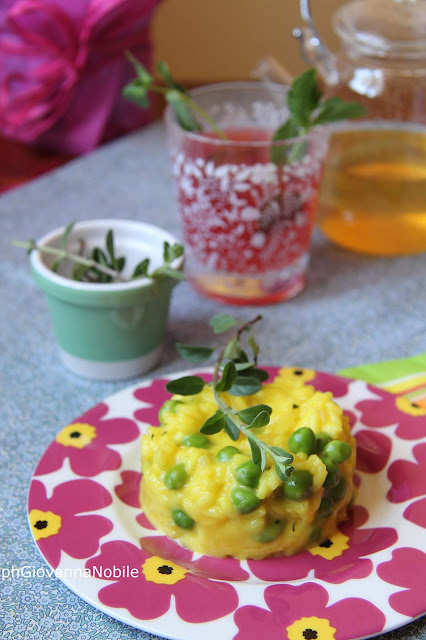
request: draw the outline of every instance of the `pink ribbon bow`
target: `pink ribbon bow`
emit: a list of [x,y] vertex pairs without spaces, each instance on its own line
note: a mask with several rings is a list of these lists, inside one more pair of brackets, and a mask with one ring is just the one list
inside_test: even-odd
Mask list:
[[80,154],[91,150],[103,141],[137,128],[152,119],[152,114],[139,108],[122,98],[121,89],[135,74],[125,57],[125,51],[130,50],[147,68],[151,66],[151,54],[150,25],[157,0],[5,0],[0,9],[0,132],[6,137],[28,143],[33,143],[63,153]]

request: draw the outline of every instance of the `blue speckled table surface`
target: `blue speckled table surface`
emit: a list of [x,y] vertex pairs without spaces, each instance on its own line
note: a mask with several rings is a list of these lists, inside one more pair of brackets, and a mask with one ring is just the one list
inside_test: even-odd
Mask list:
[[[0,638],[5,639],[80,640],[129,640],[155,637],[117,621],[87,604],[56,578],[45,575],[46,564],[34,544],[27,522],[27,496],[29,483],[38,461],[61,427],[114,392],[129,386],[126,382],[101,382],[84,380],[62,368],[44,298],[33,282],[25,252],[11,246],[11,240],[35,238],[72,220],[113,217],[147,221],[179,233],[163,127],[160,123],[102,148],[28,184],[0,197],[0,370],[1,392],[0,467],[1,471],[0,568],[5,569],[28,566],[35,576],[0,576]],[[425,292],[426,254],[394,258],[376,258],[349,253],[333,246],[316,231],[314,238],[307,290],[291,301],[259,310],[264,316],[260,338],[262,362],[273,365],[298,365],[329,372],[356,365],[408,357],[426,352],[426,299]],[[252,315],[253,309],[227,307],[200,297],[184,282],[174,292],[166,344],[160,366],[143,379],[185,368],[174,348],[175,341],[204,344],[212,340],[206,322],[215,313],[228,312],[243,320]],[[383,636],[389,640],[403,638],[420,640],[426,638],[424,617]]]

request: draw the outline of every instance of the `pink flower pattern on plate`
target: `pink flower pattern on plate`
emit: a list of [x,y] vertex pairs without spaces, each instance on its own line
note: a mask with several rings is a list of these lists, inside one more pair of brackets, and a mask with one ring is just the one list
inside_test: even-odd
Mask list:
[[399,397],[373,386],[367,385],[368,389],[375,394],[378,398],[363,400],[359,401],[355,406],[361,413],[361,419],[364,425],[375,428],[380,428],[392,425],[397,423],[396,435],[403,439],[411,440],[423,437],[426,433],[426,411],[424,415],[413,415],[398,408],[397,403]]
[[122,483],[114,487],[114,491],[119,499],[130,507],[138,508],[139,512],[135,520],[143,527],[149,529],[155,529],[143,512],[140,512],[139,500],[139,490],[142,473],[131,470],[123,470],[121,474]]
[[387,548],[394,544],[398,538],[396,530],[392,528],[361,528],[368,519],[368,513],[366,509],[356,505],[352,511],[351,518],[340,527],[340,531],[348,538],[348,548],[342,551],[341,555],[331,559],[313,555],[309,550],[291,557],[275,558],[273,562],[265,560],[248,561],[248,565],[253,574],[263,580],[272,582],[297,580],[306,577],[313,569],[315,577],[328,583],[339,584],[351,579],[362,579],[370,575],[373,569],[373,563],[370,559],[365,557]]
[[[381,632],[385,623],[385,617],[379,609],[366,600],[359,598],[344,598],[334,604],[328,606],[329,596],[327,590],[321,586],[313,583],[306,583],[299,586],[281,584],[267,587],[264,593],[265,602],[268,609],[250,605],[241,607],[233,616],[239,630],[233,640],[258,640],[262,638],[277,640],[300,638],[300,639],[321,637],[321,630],[328,631],[330,626],[335,629],[334,640],[345,640]],[[304,625],[311,634],[304,633]],[[324,636],[333,637],[330,633]],[[313,627],[318,626],[318,631]]]
[[[121,541],[111,541],[102,545],[100,554],[86,562],[86,568],[92,571],[96,567],[102,576],[107,568],[113,571],[114,567],[126,567],[126,573],[99,590],[98,597],[101,603],[112,608],[125,608],[138,620],[150,620],[163,616],[169,609],[173,595],[177,613],[182,620],[192,623],[201,623],[218,619],[234,611],[238,605],[238,596],[234,587],[227,583],[206,580],[188,572],[183,575],[173,584],[158,583],[150,578],[150,574],[146,570],[147,563],[153,556],[129,542]],[[160,559],[157,571],[164,574],[172,574],[180,569],[176,567],[168,567],[167,560]],[[182,548],[182,557],[190,560],[192,553]],[[131,577],[132,569],[135,577]]]
[[382,580],[391,584],[399,586],[404,588],[404,590],[392,594],[389,598],[389,604],[395,611],[414,618],[424,613],[425,595],[426,554],[420,550],[406,547],[394,550],[390,561],[379,564],[377,568],[377,573]]
[[349,387],[351,380],[343,377],[331,375],[323,372],[316,372],[315,378],[306,384],[312,384],[316,390],[323,392],[332,391],[334,397],[336,398],[344,396],[348,393]]
[[52,442],[41,459],[35,471],[35,475],[44,475],[61,468],[65,459],[68,458],[73,472],[78,475],[85,477],[93,477],[104,471],[118,469],[121,464],[121,455],[112,449],[108,445],[129,443],[139,437],[140,433],[138,426],[133,420],[123,417],[107,419],[103,419],[108,412],[108,404],[101,403],[76,419],[69,427],[73,425],[89,425],[95,429],[96,434],[90,442],[81,448],[65,445],[58,441],[59,435],[56,440]]
[[249,579],[249,573],[242,568],[239,560],[232,558],[218,558],[207,556],[196,557],[194,561],[192,554],[188,557],[188,551],[175,541],[165,536],[148,536],[141,538],[140,543],[144,549],[153,555],[157,555],[186,567],[194,574],[206,578],[228,581],[243,581]]
[[[158,415],[160,409],[165,401],[171,398],[172,394],[165,389],[165,385],[169,380],[160,378],[153,381],[152,384],[146,387],[140,387],[134,391],[134,396],[136,399],[148,404],[149,406],[138,409],[134,412],[134,418],[151,426],[158,426],[159,422]],[[205,380],[209,382],[212,378],[212,374],[197,374]]]
[[91,514],[78,515],[104,508],[112,502],[111,494],[103,487],[92,480],[84,479],[71,480],[55,487],[51,497],[47,498],[45,487],[41,481],[34,479],[30,487],[28,506],[30,514],[34,510],[45,513],[47,520],[35,521],[33,530],[36,534],[41,529],[47,526],[49,519],[55,516],[60,518],[59,530],[50,536],[36,540],[42,554],[54,569],[59,565],[62,550],[71,557],[81,559],[88,558],[99,550],[99,540],[113,529],[113,523],[105,516]]
[[423,497],[426,493],[426,444],[421,443],[413,447],[413,455],[417,462],[413,462],[406,460],[397,460],[392,463],[388,470],[388,477],[392,485],[387,495],[388,500],[393,503],[400,503],[416,497]]
[[356,432],[355,436],[357,444],[357,450],[356,469],[361,472],[368,473],[378,473],[386,467],[392,450],[392,440],[384,434],[370,429],[363,429]]

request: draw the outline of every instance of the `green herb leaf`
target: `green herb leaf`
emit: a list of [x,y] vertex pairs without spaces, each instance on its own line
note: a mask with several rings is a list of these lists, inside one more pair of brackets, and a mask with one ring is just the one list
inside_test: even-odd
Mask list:
[[278,459],[282,460],[284,462],[292,462],[293,460],[293,455],[282,448],[277,446],[271,446],[272,451],[277,455]]
[[237,377],[237,373],[235,365],[233,361],[228,361],[223,369],[221,378],[216,384],[214,389],[218,392],[222,392],[229,391],[233,385]]
[[182,93],[186,94],[188,93],[185,87],[175,81],[170,72],[169,65],[164,61],[160,60],[157,64],[157,69],[158,73],[162,76],[166,84],[170,87],[177,90]]
[[75,225],[75,221],[74,221],[67,225],[64,231],[63,235],[61,239],[61,247],[64,252],[68,251],[67,250],[68,243],[70,234]]
[[191,110],[182,98],[182,94],[176,89],[171,89],[165,92],[164,96],[166,100],[174,109],[179,124],[185,131],[202,131],[202,128],[196,119]]
[[150,101],[148,95],[148,91],[147,87],[141,85],[139,80],[134,80],[129,83],[122,89],[122,93],[123,97],[132,102],[136,104],[141,108],[145,108],[149,107]]
[[224,424],[224,429],[231,439],[235,441],[239,439],[240,431],[237,424],[227,415],[225,415]]
[[215,349],[209,347],[192,345],[180,343],[176,343],[176,348],[180,355],[186,360],[190,361],[194,363],[202,363],[209,359],[213,353]]
[[150,258],[146,258],[136,265],[132,274],[132,279],[140,277],[148,277],[148,271],[150,262]]
[[129,51],[127,51],[126,56],[131,63],[137,75],[137,77],[141,84],[148,87],[152,84],[154,79],[141,62]]
[[317,73],[315,67],[304,72],[294,80],[289,90],[287,102],[293,120],[295,124],[303,128],[309,127],[311,115],[319,105],[322,95],[317,79]]
[[237,376],[233,385],[229,390],[229,393],[234,396],[241,396],[252,395],[257,392],[262,388],[262,383],[258,378],[254,377],[238,375]]
[[225,332],[234,327],[238,323],[232,316],[225,314],[217,314],[210,319],[209,324],[215,334],[220,334]]
[[282,463],[276,462],[275,465],[275,470],[277,475],[281,481],[285,482],[290,476],[293,470],[293,467],[289,465],[286,465]]
[[261,450],[258,445],[256,441],[251,434],[247,434],[247,438],[250,446],[252,459],[253,463],[258,464],[260,464],[262,459],[261,452]]
[[364,116],[367,112],[364,106],[357,102],[344,102],[341,98],[336,96],[326,100],[321,104],[317,113],[312,123],[314,125],[324,124],[341,120],[354,118]]
[[185,396],[190,395],[195,395],[201,392],[205,385],[205,381],[201,378],[197,376],[185,376],[178,379],[167,382],[165,386],[167,391],[171,393]]
[[256,417],[260,412],[265,412],[270,416],[272,412],[272,408],[270,406],[263,404],[258,404],[260,405],[255,405],[242,410],[238,412],[238,415],[243,422],[247,424],[251,424]]
[[261,411],[253,420],[249,426],[247,427],[250,429],[254,429],[261,428],[265,426],[269,423],[270,419],[270,415],[269,412],[265,411]]
[[224,428],[225,424],[225,418],[223,412],[219,410],[205,421],[201,428],[200,427],[200,432],[207,435],[211,435],[215,434],[219,432]]

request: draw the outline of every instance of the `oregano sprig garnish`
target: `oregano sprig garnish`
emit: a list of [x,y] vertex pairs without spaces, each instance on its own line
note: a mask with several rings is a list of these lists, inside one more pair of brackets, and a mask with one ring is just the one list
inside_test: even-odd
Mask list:
[[[254,432],[269,424],[272,409],[268,405],[260,404],[238,411],[230,407],[221,395],[225,392],[235,396],[250,396],[262,389],[262,384],[268,377],[268,373],[257,366],[259,348],[253,330],[254,325],[261,319],[260,314],[253,319],[236,328],[235,332],[226,343],[215,347],[198,346],[180,343],[176,345],[179,352],[185,359],[197,364],[207,361],[216,349],[220,349],[214,368],[212,384],[215,400],[218,408],[216,412],[205,421],[199,431],[206,435],[212,435],[224,430],[233,441],[237,440],[242,432],[247,438],[250,446],[253,463],[260,465],[263,472],[267,465],[268,454],[275,465],[275,470],[280,480],[285,481],[293,471],[291,464],[293,456],[282,448],[268,445]],[[200,376],[185,376],[166,383],[166,389],[172,393],[186,396],[199,394],[207,383]],[[235,319],[225,313],[213,317],[209,323],[215,334],[220,334],[236,327],[237,323]],[[249,350],[242,342],[244,336]]]
[[198,132],[203,128],[198,118],[207,122],[221,139],[226,140],[227,136],[210,115],[194,100],[186,89],[174,80],[166,62],[160,60],[157,64],[157,70],[165,85],[156,83],[153,77],[145,68],[131,53],[127,51],[126,55],[136,71],[136,78],[123,88],[124,97],[144,108],[149,107],[149,92],[155,92],[162,95],[166,101],[172,106],[179,124],[184,130]]
[[130,277],[123,276],[122,272],[126,263],[125,256],[116,256],[113,230],[109,229],[106,235],[104,248],[94,247],[89,255],[84,255],[85,249],[85,243],[84,238],[78,238],[78,253],[72,252],[68,249],[69,237],[76,223],[72,222],[66,228],[61,239],[61,247],[40,246],[32,239],[26,242],[14,241],[12,245],[26,249],[28,254],[35,249],[46,254],[54,255],[56,259],[51,268],[56,273],[61,262],[65,260],[72,262],[72,279],[83,282],[98,283],[126,282],[141,277],[145,277],[153,279],[168,277],[182,281],[185,277],[182,271],[173,268],[172,264],[175,259],[183,255],[184,249],[182,245],[178,243],[171,244],[165,241],[163,245],[163,264],[150,272],[150,258],[145,258],[136,265]]

